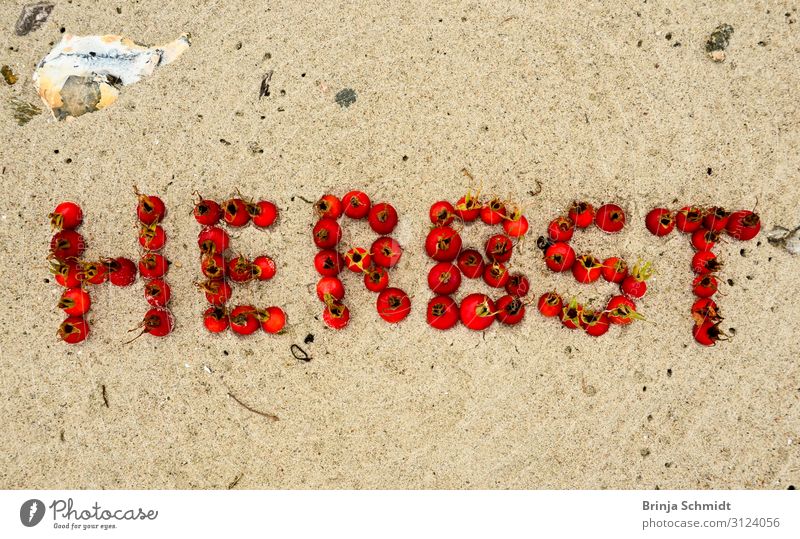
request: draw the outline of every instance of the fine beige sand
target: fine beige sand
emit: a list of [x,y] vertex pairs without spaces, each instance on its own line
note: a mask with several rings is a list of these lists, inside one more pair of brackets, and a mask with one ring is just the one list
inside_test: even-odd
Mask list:
[[[739,488],[784,489],[800,483],[800,395],[797,291],[800,261],[766,242],[726,243],[717,251],[725,262],[721,307],[735,338],[709,350],[696,345],[691,336],[690,247],[682,234],[656,239],[642,225],[650,208],[688,203],[758,209],[765,228],[799,225],[800,118],[798,14],[792,2],[537,2],[525,7],[506,2],[316,2],[312,11],[293,2],[146,0],[139,2],[59,2],[43,27],[21,38],[12,32],[23,2],[0,3],[1,61],[20,76],[13,87],[0,80],[1,251],[0,488]],[[620,203],[631,224],[618,238],[586,231],[574,243],[579,250],[653,261],[658,272],[639,307],[649,320],[592,339],[531,312],[518,328],[493,327],[483,335],[460,328],[440,334],[425,323],[427,257],[423,249],[429,204],[443,198],[454,201],[473,185],[460,171],[466,166],[484,191],[525,205],[533,236],[519,248],[513,265],[530,276],[535,296],[553,288],[599,306],[614,288],[584,285],[546,271],[534,239],[575,199]],[[89,258],[138,255],[132,186],[165,199],[176,330],[165,340],[145,336],[125,346],[145,310],[141,281],[126,289],[103,286],[93,290],[92,335],[84,345],[68,347],[56,339],[58,287],[47,272],[49,213],[61,200],[75,200],[85,208]],[[324,327],[314,287],[311,201],[327,191],[342,194],[354,187],[395,205],[402,216],[395,236],[407,249],[391,279],[413,295],[414,309],[406,321],[393,327],[378,319],[373,298],[352,274],[346,277],[352,325],[338,333]],[[247,196],[273,199],[281,209],[280,223],[270,231],[244,230],[235,243],[246,255],[271,254],[280,267],[272,283],[237,290],[237,300],[284,306],[291,327],[281,336],[211,337],[201,327],[205,300],[192,286],[198,278],[197,226],[190,214],[194,190],[221,200],[238,189]],[[60,30],[78,34],[118,33],[153,45],[190,31],[194,45],[179,60],[123,91],[118,103],[105,110],[57,124],[46,111],[20,127],[12,117],[11,98],[42,106],[30,79],[35,65],[61,37]],[[721,22],[735,27],[725,63],[713,63],[704,52],[705,37]],[[373,237],[362,224],[347,226],[347,245],[368,243]],[[358,99],[347,108],[334,102],[338,91],[353,88]],[[254,409],[278,415],[277,423],[252,413],[228,396],[229,392]],[[274,69],[269,96],[258,99],[261,76]],[[465,236],[477,247],[489,230],[475,226]],[[305,364],[289,354],[295,342],[314,358]]]

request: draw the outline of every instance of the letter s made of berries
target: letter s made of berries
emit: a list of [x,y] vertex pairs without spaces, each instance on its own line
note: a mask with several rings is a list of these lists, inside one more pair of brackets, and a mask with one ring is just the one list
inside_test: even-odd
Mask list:
[[[313,206],[318,219],[313,228],[313,241],[319,250],[314,259],[314,267],[321,277],[316,286],[317,297],[324,304],[323,321],[332,329],[342,329],[347,326],[350,319],[350,311],[344,302],[345,288],[339,277],[342,270],[346,269],[363,277],[364,286],[370,291],[378,294],[376,308],[380,317],[390,323],[396,323],[404,319],[410,312],[411,304],[409,296],[401,289],[389,286],[389,270],[399,264],[403,251],[399,243],[389,236],[398,222],[398,215],[394,207],[384,202],[372,204],[368,196],[360,191],[350,191],[341,200],[332,194],[323,195]],[[342,229],[338,221],[343,215],[354,220],[367,219],[370,228],[380,236],[374,241],[369,249],[362,247],[351,247],[345,253],[341,254]]]
[[[431,206],[429,214],[432,227],[426,238],[425,247],[427,255],[436,262],[428,273],[428,286],[437,295],[429,301],[427,312],[427,322],[433,328],[444,330],[454,327],[459,321],[467,328],[477,331],[485,330],[496,320],[505,325],[516,325],[523,319],[525,314],[525,297],[529,290],[529,280],[522,273],[510,273],[510,263],[516,241],[520,240],[527,232],[528,224],[520,209],[497,198],[487,201],[482,201],[470,192],[454,204],[446,201],[438,201]],[[488,225],[501,227],[504,233],[493,234],[487,241],[484,248],[485,260],[482,253],[474,249],[462,249],[462,239],[459,232],[467,223],[475,222],[479,219]],[[475,293],[464,296],[459,307],[452,296],[460,287],[463,277],[482,280],[493,289],[504,290],[505,294],[495,301],[486,294]]]
[[259,230],[271,226],[278,218],[278,208],[270,201],[248,202],[238,196],[220,203],[200,196],[192,211],[195,218],[203,227],[198,236],[198,244],[201,255],[200,261],[201,271],[205,279],[196,286],[204,293],[210,306],[204,311],[203,320],[205,328],[212,333],[221,333],[229,329],[239,335],[251,335],[260,328],[266,333],[275,334],[281,332],[286,322],[285,312],[278,306],[259,308],[251,304],[228,307],[233,291],[230,282],[239,285],[270,280],[276,275],[276,264],[270,257],[262,255],[250,260],[241,254],[225,257],[230,247],[230,237],[222,225],[240,230],[250,223]]
[[82,342],[88,337],[90,327],[87,317],[91,306],[90,287],[108,282],[116,286],[130,286],[136,279],[137,266],[131,259],[120,257],[103,259],[96,261],[84,260],[83,255],[86,249],[86,243],[82,235],[75,230],[83,224],[83,212],[79,205],[73,202],[67,201],[59,204],[50,215],[51,226],[55,232],[51,240],[49,257],[51,270],[57,283],[65,288],[58,302],[58,307],[63,310],[67,317],[59,327],[57,334],[65,343],[74,344]]
[[595,282],[602,277],[608,282],[618,284],[620,288],[620,294],[611,297],[603,309],[585,307],[574,297],[566,303],[556,291],[544,293],[538,300],[538,310],[544,317],[557,317],[566,328],[573,329],[582,329],[588,334],[595,337],[605,334],[609,329],[611,324],[626,325],[635,320],[644,318],[637,312],[635,301],[643,297],[647,289],[646,281],[652,274],[651,264],[638,262],[632,269],[623,258],[611,257],[602,261],[588,253],[577,256],[569,242],[577,229],[586,229],[594,224],[602,231],[611,234],[618,233],[624,228],[626,221],[624,210],[616,204],[606,204],[596,209],[588,202],[574,202],[566,215],[555,218],[548,225],[547,235],[539,238],[538,245],[544,252],[545,265],[553,272],[570,272],[579,283],[586,284]]
[[761,230],[760,217],[752,210],[741,210],[731,213],[720,207],[708,207],[686,206],[677,211],[671,211],[665,208],[655,208],[647,214],[645,224],[649,231],[656,236],[666,236],[675,228],[688,235],[691,245],[696,251],[691,263],[692,270],[696,275],[692,282],[692,290],[697,299],[690,309],[694,321],[693,336],[698,343],[707,346],[713,346],[716,342],[729,338],[719,327],[722,317],[716,302],[710,298],[718,292],[719,282],[716,273],[721,269],[722,264],[712,250],[717,244],[723,232],[733,239],[744,241],[752,240]]

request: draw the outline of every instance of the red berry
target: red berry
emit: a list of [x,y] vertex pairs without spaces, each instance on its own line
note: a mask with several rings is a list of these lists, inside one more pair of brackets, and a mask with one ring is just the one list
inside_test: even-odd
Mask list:
[[376,264],[388,268],[396,266],[399,262],[403,252],[399,243],[390,237],[383,236],[374,241],[370,248],[370,252],[372,256],[372,261]]
[[516,238],[524,236],[527,232],[529,228],[528,220],[517,210],[509,215],[507,215],[502,224],[504,231],[510,236]]
[[449,227],[436,227],[431,230],[427,236],[425,246],[428,256],[437,261],[453,261],[458,255],[462,246],[462,240],[457,231]]
[[428,285],[434,293],[442,295],[448,295],[453,293],[460,287],[461,281],[461,273],[457,267],[449,262],[440,262],[432,267],[428,275]]
[[457,262],[458,267],[464,277],[474,279],[482,277],[485,267],[483,259],[480,253],[475,250],[469,249],[460,253]]
[[254,225],[260,228],[265,228],[271,226],[276,221],[278,214],[278,210],[275,204],[269,201],[262,200],[256,203],[247,205],[247,211]]
[[718,340],[725,340],[726,335],[719,329],[720,322],[714,322],[709,320],[694,327],[693,332],[693,336],[697,342],[705,346],[714,346]]
[[240,283],[250,281],[253,277],[253,266],[242,254],[228,261],[226,274],[230,280]]
[[693,292],[696,296],[704,298],[710,297],[716,293],[718,289],[718,281],[714,276],[710,274],[699,275],[693,280],[692,284]]
[[510,279],[510,275],[505,265],[497,261],[486,266],[483,276],[484,281],[488,286],[496,288],[504,288]]
[[432,205],[429,211],[430,222],[436,226],[446,226],[450,225],[456,216],[455,209],[451,203],[446,201],[438,201]]
[[239,198],[233,198],[223,202],[221,207],[223,211],[222,216],[225,223],[232,227],[243,227],[249,222],[250,218],[248,211],[247,203],[243,200]]
[[546,317],[553,317],[561,315],[563,308],[563,302],[561,297],[555,292],[549,292],[541,295],[537,303],[537,308],[542,315]]
[[479,217],[482,207],[482,205],[476,196],[468,192],[465,196],[460,198],[454,207],[456,215],[464,222],[471,222],[475,220]]
[[331,250],[320,250],[315,256],[314,262],[315,268],[320,275],[327,276],[334,276],[338,275],[345,264],[344,258],[337,251]]
[[759,216],[754,212],[747,210],[741,210],[731,214],[726,226],[726,232],[735,239],[745,241],[752,239],[758,234],[761,228],[761,224]]
[[63,261],[57,260],[51,262],[50,271],[59,285],[68,288],[75,288],[81,286],[83,279],[83,271],[76,259]]
[[609,316],[604,312],[597,312],[589,310],[584,310],[581,315],[581,326],[587,334],[596,337],[603,335],[609,330],[610,324]]
[[389,203],[379,203],[371,206],[368,216],[368,221],[371,228],[377,233],[383,235],[391,234],[398,222],[398,216],[396,210]]
[[699,251],[707,251],[713,249],[719,238],[719,233],[708,230],[704,228],[700,228],[693,233],[691,239],[692,246]]
[[500,234],[490,236],[485,246],[485,252],[489,261],[506,262],[511,258],[513,250],[513,244],[511,239],[507,236]]
[[58,330],[58,336],[65,342],[69,344],[76,344],[86,339],[89,332],[89,327],[88,323],[84,318],[77,316],[70,316],[62,322]]
[[603,264],[591,254],[586,254],[578,257],[571,268],[573,275],[577,281],[586,284],[594,282],[598,280],[602,274]]
[[564,304],[562,309],[561,316],[562,325],[570,329],[576,329],[582,325],[582,315],[584,307],[581,305],[573,298],[568,304]]
[[647,290],[646,280],[652,276],[653,272],[651,264],[647,263],[635,265],[628,276],[623,280],[620,286],[622,293],[630,298],[635,299],[643,297]]
[[79,276],[79,278],[83,283],[87,283],[95,285],[100,285],[108,280],[107,266],[102,262],[87,262],[80,265],[81,269]]
[[695,321],[696,325],[700,325],[707,321],[718,322],[722,320],[722,318],[719,313],[718,307],[715,301],[709,298],[700,298],[693,304],[691,309],[692,317]]
[[602,273],[605,280],[612,283],[621,283],[628,274],[628,265],[623,259],[616,257],[610,257],[605,260],[602,265]]
[[650,211],[647,215],[645,221],[646,227],[653,235],[660,236],[664,236],[670,233],[675,228],[675,220],[670,210],[663,208],[657,208]]
[[108,276],[108,280],[112,285],[119,286],[127,286],[131,284],[136,280],[137,270],[136,265],[132,260],[121,257],[103,260],[106,266],[106,272]]
[[335,247],[340,241],[342,236],[342,232],[341,228],[337,222],[330,218],[321,218],[316,224],[313,229],[314,244],[321,249],[327,249]]
[[166,235],[164,229],[159,225],[154,223],[149,225],[142,224],[139,235],[139,244],[145,249],[151,251],[157,251],[163,248],[166,242]]
[[81,225],[83,220],[83,213],[81,208],[75,202],[62,202],[55,208],[54,212],[49,215],[52,228],[58,230],[69,230],[74,229]]
[[342,214],[343,210],[342,203],[338,198],[330,194],[325,194],[314,204],[314,208],[318,215],[322,218],[338,219]]
[[356,273],[363,273],[372,265],[372,258],[370,254],[366,249],[359,247],[355,247],[347,251],[344,256],[345,263],[349,270]]
[[616,233],[622,230],[626,220],[624,211],[618,205],[612,204],[606,204],[597,209],[595,217],[595,222],[598,227],[605,232],[610,233]]
[[364,275],[364,284],[368,291],[375,292],[379,292],[388,287],[389,281],[389,275],[385,268],[380,266],[373,266],[367,270]]
[[725,229],[731,214],[722,208],[718,207],[715,207],[708,210],[703,220],[703,227],[714,232],[720,232]]
[[60,260],[65,260],[71,258],[78,258],[83,254],[86,248],[85,241],[82,235],[70,229],[66,229],[60,231],[53,235],[50,246],[51,251],[54,257]]
[[223,254],[229,247],[230,239],[226,231],[216,226],[207,226],[198,234],[198,245],[202,254]]
[[173,325],[173,319],[171,314],[166,310],[158,308],[150,308],[145,314],[142,324],[142,333],[146,333],[158,337],[163,337],[167,335],[171,332]]
[[140,194],[141,193],[136,192],[138,198],[137,213],[138,220],[144,224],[151,224],[158,223],[163,220],[166,210],[164,203],[159,197]]
[[390,287],[380,292],[377,299],[376,306],[379,316],[389,323],[396,323],[404,319],[410,313],[411,305],[410,299],[405,292],[397,288]]
[[480,216],[483,222],[489,225],[496,225],[502,223],[506,216],[506,209],[502,201],[496,198],[484,205],[480,212]]
[[569,271],[575,262],[576,258],[574,250],[567,243],[561,242],[556,242],[549,246],[545,252],[545,263],[550,270],[556,272],[562,272]]
[[530,287],[529,281],[523,274],[518,273],[510,275],[509,279],[505,286],[506,291],[511,295],[515,297],[523,297],[528,294]]
[[701,274],[713,273],[721,269],[722,264],[714,253],[710,251],[698,251],[693,257],[691,264],[692,269],[694,273]]
[[167,283],[160,279],[154,279],[147,282],[144,287],[144,295],[146,300],[151,306],[158,307],[165,307],[169,302],[171,295],[170,287]]
[[169,266],[168,260],[160,254],[148,252],[143,255],[139,262],[139,272],[142,277],[146,279],[153,279],[161,277],[167,273]]
[[224,278],[227,268],[227,264],[222,255],[218,254],[214,254],[212,255],[204,255],[201,259],[201,271],[208,279],[220,279]]
[[505,295],[498,299],[496,303],[496,308],[497,312],[496,317],[499,322],[508,325],[516,325],[524,318],[525,312],[525,305],[519,298],[511,295]]
[[371,202],[368,196],[364,193],[360,191],[349,191],[342,199],[343,204],[344,206],[343,211],[346,216],[355,219],[361,219],[367,216],[371,206]]
[[275,334],[279,332],[284,328],[286,321],[286,317],[285,313],[280,307],[273,306],[261,311],[259,311],[256,316],[260,323],[263,330],[268,333]]
[[229,318],[227,313],[223,307],[217,306],[211,306],[204,312],[203,323],[207,330],[212,333],[220,333],[228,329],[229,323]]
[[226,304],[229,300],[232,294],[232,290],[229,284],[223,280],[208,280],[197,285],[200,290],[204,292],[208,303],[219,306]]
[[251,270],[254,278],[260,281],[266,281],[272,279],[276,273],[276,264],[270,257],[262,255],[257,257],[253,260]]
[[205,226],[212,226],[218,223],[222,215],[222,210],[217,202],[209,199],[202,199],[194,206],[193,215],[198,223]]
[[80,288],[72,288],[64,291],[57,305],[61,309],[69,316],[79,316],[83,315],[89,311],[91,306],[91,299],[88,293],[84,290]]
[[478,293],[473,293],[465,297],[462,301],[460,307],[460,319],[463,325],[469,329],[477,331],[481,331],[487,329],[494,322],[496,315],[496,307],[494,303],[488,296]]
[[568,216],[577,228],[586,228],[591,225],[595,217],[595,211],[592,205],[586,202],[574,202],[568,212]]
[[551,221],[548,226],[548,237],[554,242],[567,242],[573,237],[575,229],[575,224],[571,218],[560,216]]
[[236,306],[230,313],[229,318],[229,325],[232,331],[240,335],[249,335],[255,332],[260,326],[258,318],[256,317],[257,311],[253,306],[248,305]]
[[622,295],[612,296],[606,307],[610,322],[614,324],[625,325],[629,324],[636,319],[644,319],[641,315],[636,312],[636,304],[630,299]]
[[703,220],[703,211],[699,208],[687,206],[679,210],[675,215],[675,222],[677,229],[684,233],[692,233],[701,228]]
[[427,309],[427,321],[430,326],[436,329],[444,330],[451,328],[457,324],[459,320],[459,308],[457,304],[451,297],[442,295],[443,296],[437,296],[430,300]]
[[342,300],[345,294],[345,290],[341,281],[335,277],[322,277],[318,282],[316,288],[317,295],[320,300],[321,301],[327,304]]
[[350,313],[348,308],[343,304],[339,302],[333,302],[328,304],[327,303],[323,313],[323,320],[330,328],[338,330],[342,329],[347,326],[350,318]]

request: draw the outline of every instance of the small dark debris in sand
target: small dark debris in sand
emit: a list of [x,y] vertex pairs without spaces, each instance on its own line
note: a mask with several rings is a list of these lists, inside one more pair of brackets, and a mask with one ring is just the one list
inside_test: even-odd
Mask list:
[[246,404],[233,394],[233,393],[228,390],[227,395],[231,398],[238,404],[245,409],[251,412],[266,418],[272,421],[279,421],[278,416],[270,413],[261,411],[253,408]]
[[710,58],[716,62],[723,62],[725,59],[725,49],[728,47],[730,39],[735,31],[731,25],[725,23],[718,26],[711,34],[705,44],[705,49]]
[[597,391],[595,387],[592,385],[587,385],[584,378],[581,381],[581,386],[582,392],[588,396],[592,397],[596,395]]
[[3,65],[0,69],[0,73],[5,81],[9,85],[14,85],[18,81],[18,77],[14,74],[12,69],[7,65]]
[[640,453],[642,457],[646,457],[650,455],[651,453],[651,452],[648,448],[644,448],[640,450]]
[[41,109],[34,105],[16,98],[10,98],[9,103],[12,109],[14,118],[20,126],[27,124],[35,116],[41,114]]
[[305,344],[309,344],[313,343],[315,338],[314,335],[309,333],[305,338],[304,341]]
[[65,442],[65,432],[66,431],[62,430],[60,432],[60,440],[61,442]]
[[239,474],[228,484],[227,489],[230,490],[237,486],[243,476],[243,474]]
[[350,88],[346,88],[339,91],[335,96],[335,102],[343,108],[347,108],[356,102],[357,96],[356,92]]
[[269,70],[262,78],[261,84],[259,92],[259,99],[270,96],[270,82],[273,75],[274,70]]
[[101,391],[103,402],[106,408],[109,408],[109,401],[108,401],[106,385],[102,384],[104,385],[101,385]]
[[37,2],[23,6],[21,13],[15,25],[15,33],[19,36],[24,36],[31,32],[36,30],[41,27],[48,18],[54,8],[54,4],[47,2]]
[[312,359],[305,350],[295,343],[290,346],[290,351],[295,359],[302,361],[308,362],[312,360]]

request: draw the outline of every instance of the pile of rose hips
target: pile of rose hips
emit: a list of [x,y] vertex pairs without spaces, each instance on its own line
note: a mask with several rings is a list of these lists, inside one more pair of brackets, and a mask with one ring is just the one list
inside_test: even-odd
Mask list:
[[761,226],[759,215],[750,210],[742,210],[731,213],[720,207],[708,207],[686,206],[676,212],[663,208],[652,209],[647,215],[645,222],[649,231],[656,236],[666,236],[676,227],[682,232],[689,235],[691,243],[696,252],[691,263],[692,270],[696,275],[692,283],[692,291],[699,299],[693,304],[691,311],[694,321],[693,336],[698,343],[710,347],[727,336],[718,328],[722,320],[717,304],[711,297],[718,291],[719,282],[715,274],[723,265],[712,251],[723,232],[734,239],[744,241],[751,240],[759,233]]
[[[529,290],[529,280],[521,273],[510,273],[508,266],[513,253],[514,241],[523,237],[528,229],[528,223],[520,209],[513,204],[507,204],[496,197],[483,203],[476,194],[468,193],[454,204],[446,201],[435,202],[428,213],[432,226],[425,242],[426,254],[436,262],[428,273],[428,285],[436,295],[429,303],[427,309],[427,321],[430,326],[442,330],[453,328],[459,321],[469,329],[479,331],[487,329],[497,319],[501,324],[514,325],[523,320],[525,313],[525,297]],[[504,233],[493,234],[484,245],[485,261],[480,251],[473,249],[462,250],[462,239],[459,233],[461,226],[479,219],[489,226],[502,226]],[[470,294],[463,298],[459,306],[451,296],[461,286],[462,276],[471,279],[482,278],[487,285],[496,289],[503,289],[507,293],[495,301],[485,294],[477,293]]]
[[50,248],[51,271],[57,283],[66,289],[58,302],[58,307],[64,311],[67,317],[59,327],[58,336],[68,344],[76,344],[86,339],[89,333],[89,327],[86,316],[91,306],[91,299],[87,289],[88,285],[98,285],[108,282],[116,286],[128,286],[136,280],[136,263],[126,258],[109,258],[98,261],[83,261],[82,256],[86,247],[83,236],[75,230],[83,223],[83,211],[75,202],[61,202],[50,215],[51,225],[56,232],[51,239]]
[[158,196],[141,194],[135,189],[135,193],[138,200],[136,211],[140,227],[138,242],[144,251],[138,265],[140,275],[146,280],[144,287],[144,295],[147,302],[151,307],[146,313],[140,325],[141,331],[140,335],[146,333],[159,337],[163,337],[171,333],[174,323],[173,317],[168,309],[171,293],[170,288],[164,278],[169,268],[170,262],[165,256],[159,253],[164,247],[167,239],[166,234],[161,224],[166,214],[166,206]]
[[204,313],[204,325],[210,333],[221,333],[230,328],[235,334],[248,335],[260,329],[274,335],[282,330],[286,322],[286,315],[280,307],[275,306],[259,309],[251,305],[239,305],[229,310],[227,304],[232,294],[232,289],[228,281],[239,283],[254,281],[266,281],[272,279],[276,272],[276,264],[269,256],[261,255],[250,261],[241,254],[226,258],[230,245],[230,238],[227,232],[218,225],[223,224],[235,228],[241,228],[251,223],[259,229],[267,228],[275,222],[278,216],[277,206],[269,201],[248,202],[240,197],[233,197],[221,203],[200,197],[193,210],[194,218],[204,227],[198,235],[198,244],[201,254],[201,270],[205,278],[198,286],[211,306]]
[[[319,250],[314,259],[315,270],[321,275],[316,287],[317,296],[324,305],[323,320],[330,327],[337,330],[346,327],[350,318],[349,308],[344,304],[345,287],[338,276],[344,268],[363,276],[363,284],[369,291],[378,293],[376,306],[379,316],[389,323],[396,323],[402,320],[409,314],[411,306],[410,298],[403,290],[389,286],[389,270],[398,264],[403,252],[399,243],[389,236],[399,221],[394,207],[384,202],[372,204],[368,196],[360,191],[350,191],[341,199],[331,194],[324,195],[313,205],[319,219],[313,228],[313,240]],[[366,218],[371,229],[381,236],[372,243],[369,250],[362,247],[352,247],[342,255],[338,248],[342,238],[342,229],[338,221],[342,215],[357,220]]]
[[571,329],[581,328],[588,334],[595,337],[605,334],[609,329],[611,324],[626,325],[642,317],[636,310],[635,300],[642,298],[647,290],[646,280],[653,274],[650,263],[638,264],[630,269],[626,261],[618,257],[611,257],[601,261],[590,254],[576,255],[569,243],[577,229],[585,229],[594,223],[601,231],[612,234],[618,233],[625,227],[626,217],[622,208],[614,204],[606,204],[596,209],[588,202],[574,202],[566,215],[555,218],[549,223],[547,237],[539,238],[539,246],[544,252],[545,265],[554,272],[571,272],[577,281],[584,284],[592,283],[603,277],[607,282],[619,284],[621,294],[613,296],[602,310],[586,308],[574,298],[565,303],[556,292],[545,293],[538,300],[538,310],[544,317],[559,317],[564,326]]

